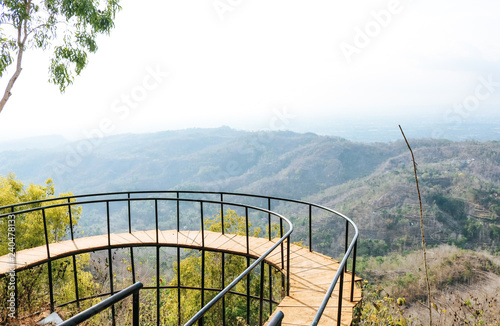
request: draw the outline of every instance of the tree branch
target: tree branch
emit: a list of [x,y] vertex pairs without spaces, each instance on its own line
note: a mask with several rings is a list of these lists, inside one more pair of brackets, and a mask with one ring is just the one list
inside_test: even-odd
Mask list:
[[28,36],[37,29],[41,27],[47,27],[50,25],[47,23],[43,23],[45,24],[41,24],[31,29],[27,34],[27,36]]
[[424,267],[426,275],[426,279],[428,294],[429,323],[430,326],[432,326],[432,309],[431,294],[429,276],[427,261],[426,252],[426,246],[424,232],[423,213],[422,202],[420,193],[418,180],[417,173],[417,164],[413,152],[400,124],[399,127],[411,154],[414,169],[414,173],[419,202],[420,212],[420,219],[421,235],[423,250]]

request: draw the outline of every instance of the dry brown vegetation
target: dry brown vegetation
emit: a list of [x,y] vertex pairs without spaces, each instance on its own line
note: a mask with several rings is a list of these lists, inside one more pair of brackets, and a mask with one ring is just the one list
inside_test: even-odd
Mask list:
[[[429,250],[428,257],[432,290],[432,300],[436,305],[433,310],[434,325],[500,325],[500,257],[492,255],[486,252],[477,252],[459,249],[453,246],[443,245]],[[394,254],[383,258],[371,258],[363,261],[363,267],[362,276],[374,283],[367,286],[367,292],[372,291],[371,295],[367,293],[365,305],[368,308],[382,304],[397,306],[385,309],[403,315],[409,325],[423,325],[428,324],[428,311],[426,304],[427,295],[424,276],[422,268],[423,264],[421,253],[414,252],[404,256]],[[381,325],[386,321],[379,320],[380,324],[373,322],[373,318],[365,318],[365,325]],[[404,304],[397,305],[397,298],[404,298]],[[391,300],[383,300],[383,297],[395,299]]]

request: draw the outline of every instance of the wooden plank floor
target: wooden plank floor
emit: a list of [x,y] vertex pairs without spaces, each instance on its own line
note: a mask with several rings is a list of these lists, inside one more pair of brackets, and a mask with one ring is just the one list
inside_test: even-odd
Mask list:
[[[338,262],[326,256],[293,244],[291,245],[290,278],[291,287],[290,295],[285,297],[279,305],[276,311],[283,311],[284,315],[283,325],[310,325],[319,306],[339,266]],[[150,244],[175,245],[194,248],[201,248],[204,241],[205,248],[232,253],[243,254],[247,252],[245,236],[230,234],[223,235],[215,232],[204,231],[204,240],[200,231],[185,231],[177,232],[176,230],[158,231],[158,243],[156,239],[156,230],[140,231],[131,233],[111,234],[110,239],[111,246],[146,245]],[[66,256],[72,253],[79,253],[108,248],[108,235],[101,235],[54,243],[49,245],[50,256],[54,258]],[[354,302],[350,302],[351,273],[344,273],[344,291],[342,303],[342,325],[351,325],[353,307],[361,300],[361,292],[356,284],[354,288]],[[17,252],[15,269],[22,269],[45,262],[48,258],[46,245]],[[338,301],[338,289],[336,288],[320,321],[319,325],[336,325]],[[267,251],[278,240],[268,241],[267,239],[250,237],[250,254],[258,257]],[[266,261],[276,266],[281,266],[281,251],[279,246],[267,257]],[[0,276],[8,272],[14,267],[9,261],[9,256],[0,256]],[[286,244],[284,256],[286,260]],[[362,280],[356,276],[356,281]]]

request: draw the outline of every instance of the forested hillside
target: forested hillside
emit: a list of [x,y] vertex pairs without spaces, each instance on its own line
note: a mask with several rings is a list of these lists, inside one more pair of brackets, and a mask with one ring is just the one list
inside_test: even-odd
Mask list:
[[[183,189],[232,191],[272,195],[308,200],[333,207],[353,218],[360,226],[362,237],[361,254],[380,255],[393,250],[403,251],[416,248],[419,244],[418,209],[410,155],[403,141],[388,143],[358,143],[339,138],[289,132],[246,132],[224,128],[212,129],[194,129],[137,135],[131,134],[76,142],[48,149],[10,150],[0,153],[0,170],[4,174],[12,172],[23,180],[39,183],[51,177],[60,190],[81,193],[134,190],[147,190]],[[424,211],[429,244],[454,243],[461,247],[497,249],[500,239],[500,142],[454,142],[442,140],[411,140],[418,165],[424,204]],[[337,246],[334,241],[321,248],[327,251]],[[324,220],[325,230],[335,226]]]
[[[288,132],[245,132],[219,127],[215,129],[195,129],[136,135],[132,134],[80,141],[63,145],[62,139],[53,146],[47,144],[30,149],[16,150],[14,146],[0,152],[0,174],[15,173],[18,178],[26,182],[42,183],[52,177],[59,193],[70,191],[76,194],[133,190],[210,190],[252,193],[302,199],[332,207],[352,218],[360,228],[360,240],[358,248],[358,274],[368,280],[365,303],[360,311],[361,325],[383,325],[403,317],[408,325],[421,325],[427,317],[424,305],[417,302],[425,299],[421,256],[413,251],[421,248],[419,208],[410,153],[403,140],[389,143],[357,143],[340,138]],[[434,317],[443,325],[467,324],[498,324],[497,311],[488,303],[498,299],[500,226],[500,142],[455,142],[443,140],[410,139],[416,158],[423,202],[426,239],[429,247],[433,302],[437,304]],[[314,250],[337,257],[343,252],[343,224],[324,216],[314,217]],[[296,224],[293,241],[307,240],[304,213],[280,210]],[[99,233],[100,222],[91,215],[78,224],[91,232],[85,234]]]

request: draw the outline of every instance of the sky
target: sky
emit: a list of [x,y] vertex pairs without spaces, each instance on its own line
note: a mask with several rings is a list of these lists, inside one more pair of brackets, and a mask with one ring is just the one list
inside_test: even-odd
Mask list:
[[[198,127],[218,127],[224,125],[243,130],[292,130],[300,132],[328,132],[331,125],[381,119],[395,124],[419,119],[452,126],[461,125],[482,116],[498,116],[500,112],[500,2],[496,0],[414,0],[356,1],[344,2],[328,0],[303,1],[289,0],[214,0],[196,1],[174,0],[123,0],[111,35],[98,38],[99,50],[90,56],[88,66],[63,95],[48,80],[49,52],[29,51],[25,54],[22,73],[12,91],[12,96],[0,116],[0,141],[42,135],[59,134],[71,140],[113,134],[147,132]],[[2,94],[13,71],[12,66],[0,80]]]

